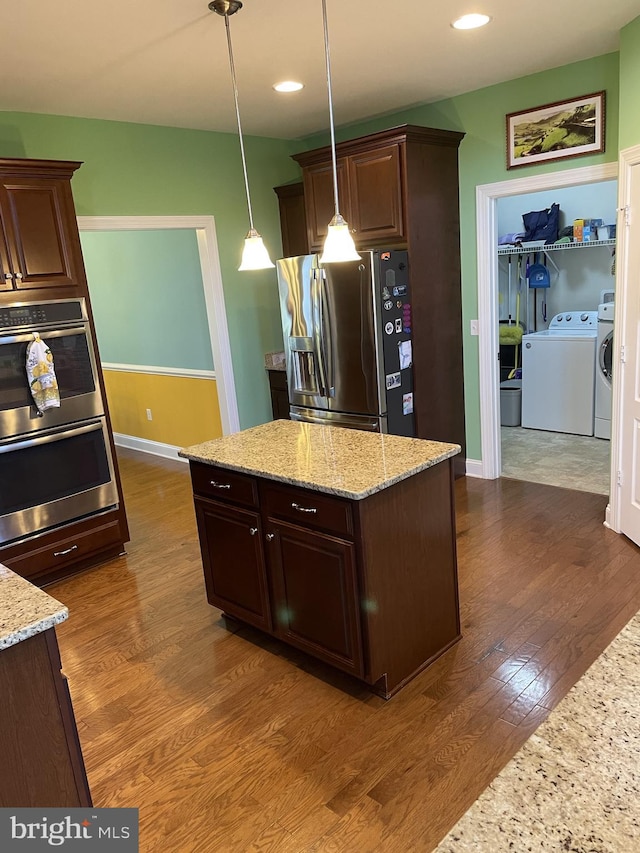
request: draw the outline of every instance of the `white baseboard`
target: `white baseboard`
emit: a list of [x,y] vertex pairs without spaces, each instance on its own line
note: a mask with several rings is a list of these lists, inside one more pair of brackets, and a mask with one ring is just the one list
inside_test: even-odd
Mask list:
[[114,440],[116,446],[135,450],[150,454],[167,458],[186,463],[189,461],[178,456],[179,447],[160,442],[153,441],[142,438],[113,432]]
[[466,475],[471,477],[484,478],[484,469],[483,464],[481,460],[475,460],[467,458],[466,461]]

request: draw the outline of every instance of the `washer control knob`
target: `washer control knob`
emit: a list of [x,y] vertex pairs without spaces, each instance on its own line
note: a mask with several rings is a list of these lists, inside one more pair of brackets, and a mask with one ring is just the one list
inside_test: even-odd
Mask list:
[[585,322],[588,320],[589,316],[587,313],[583,313],[580,317],[581,321]]
[[556,322],[561,322],[563,320],[563,316],[561,315],[557,315],[557,317],[555,319],[558,321]]
[[566,315],[566,320],[567,322],[571,321],[572,317],[571,313]]

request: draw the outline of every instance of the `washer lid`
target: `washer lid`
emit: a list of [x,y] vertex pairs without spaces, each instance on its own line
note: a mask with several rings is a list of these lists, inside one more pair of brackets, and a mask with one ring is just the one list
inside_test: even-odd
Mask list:
[[578,329],[565,328],[563,329],[549,329],[523,335],[522,342],[547,341],[558,341],[595,340],[597,336],[597,328],[594,326],[593,328],[589,327]]

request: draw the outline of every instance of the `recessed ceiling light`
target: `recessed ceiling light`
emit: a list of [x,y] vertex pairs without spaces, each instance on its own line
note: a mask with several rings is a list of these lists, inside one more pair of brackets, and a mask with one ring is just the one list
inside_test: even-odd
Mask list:
[[301,90],[303,88],[303,84],[295,81],[284,81],[273,86],[274,90],[281,92],[292,92]]
[[486,25],[491,19],[489,15],[473,13],[465,15],[450,24],[454,28],[463,30],[477,28]]

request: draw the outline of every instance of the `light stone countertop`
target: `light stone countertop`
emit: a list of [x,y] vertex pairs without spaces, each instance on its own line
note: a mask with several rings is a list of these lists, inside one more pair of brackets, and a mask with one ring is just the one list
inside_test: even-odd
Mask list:
[[277,420],[224,437],[181,449],[179,455],[188,459],[356,500],[369,496],[459,453],[460,445],[369,432],[333,426],[325,426],[286,420]]
[[67,607],[0,563],[0,650],[7,648],[68,619]]

